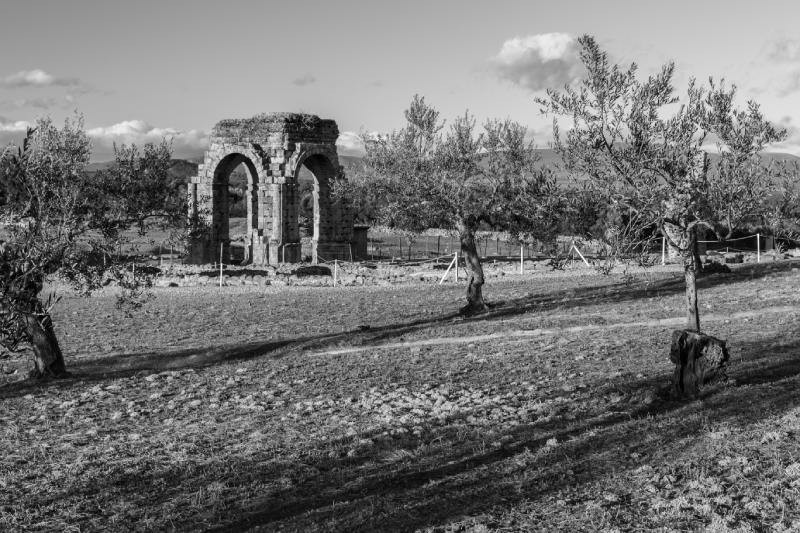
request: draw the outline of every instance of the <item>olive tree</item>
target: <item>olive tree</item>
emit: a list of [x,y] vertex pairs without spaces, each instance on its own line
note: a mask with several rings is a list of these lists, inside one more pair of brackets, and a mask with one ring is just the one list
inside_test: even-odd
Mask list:
[[446,130],[435,109],[426,103],[423,97],[415,96],[405,113],[406,127],[389,135],[365,139],[367,182],[381,192],[382,199],[378,218],[388,225],[402,230],[419,231],[429,228],[449,229],[457,233],[468,275],[467,304],[460,311],[467,314],[485,311],[487,307],[483,296],[484,274],[476,244],[476,232],[483,228],[508,231],[518,236],[534,234],[541,236],[556,226],[555,210],[557,191],[554,175],[541,166],[532,143],[526,138],[526,128],[509,120],[488,120],[479,133],[474,118],[468,113],[455,119]]
[[[638,77],[636,63],[624,68],[613,63],[590,35],[579,38],[581,60],[587,73],[577,86],[568,86],[561,90],[549,90],[546,98],[537,99],[542,111],[553,116],[556,147],[570,170],[586,178],[591,185],[621,211],[633,213],[639,219],[656,225],[683,257],[686,291],[687,329],[700,332],[696,285],[698,263],[696,256],[697,228],[707,228],[722,233],[722,227],[730,229],[762,209],[761,191],[770,181],[770,173],[760,163],[758,155],[768,143],[780,140],[784,134],[765,121],[756,103],[750,102],[744,111],[734,108],[735,88],[729,89],[711,83],[707,90],[691,80],[684,98],[679,99],[673,86],[674,63],[665,64],[658,72],[643,79]],[[715,169],[708,164],[709,139],[715,139],[721,160]],[[572,127],[562,136],[558,118],[565,119]]]
[[84,130],[82,118],[78,117],[57,128],[49,118],[39,119],[19,147],[7,146],[0,159],[0,345],[11,352],[26,344],[32,347],[35,377],[59,377],[67,374],[66,366],[53,325],[51,309],[58,297],[45,293],[46,282],[56,277],[69,283],[84,295],[113,280],[134,292],[144,280],[130,275],[127,258],[115,252],[122,233],[135,227],[142,235],[154,226],[173,227],[185,221],[186,197],[169,184],[170,146],[166,143],[145,145],[141,150],[134,146],[117,148],[115,163],[108,170],[92,173],[86,171],[92,146]]

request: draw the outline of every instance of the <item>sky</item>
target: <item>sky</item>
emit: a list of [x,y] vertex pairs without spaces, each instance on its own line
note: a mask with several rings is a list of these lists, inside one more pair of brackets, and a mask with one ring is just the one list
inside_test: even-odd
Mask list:
[[307,112],[338,121],[340,153],[358,153],[358,132],[387,132],[403,126],[403,112],[415,94],[420,94],[448,120],[469,110],[477,119],[510,118],[527,126],[537,145],[545,148],[552,138],[549,123],[533,100],[549,87],[560,88],[582,76],[575,39],[584,33],[593,35],[616,63],[638,63],[643,74],[655,71],[668,60],[676,63],[675,88],[684,93],[690,76],[704,82],[712,75],[738,85],[740,104],[756,99],[768,119],[787,129],[790,138],[770,150],[800,154],[800,1],[778,0],[756,3],[751,0],[654,2],[649,0],[559,1],[344,0],[330,1],[216,0],[3,0],[0,12],[0,143],[18,140],[27,125],[45,115],[59,122],[77,112],[83,115],[97,161],[112,159],[113,143],[142,143],[170,137],[176,157],[201,158],[210,129],[220,120],[276,111]]

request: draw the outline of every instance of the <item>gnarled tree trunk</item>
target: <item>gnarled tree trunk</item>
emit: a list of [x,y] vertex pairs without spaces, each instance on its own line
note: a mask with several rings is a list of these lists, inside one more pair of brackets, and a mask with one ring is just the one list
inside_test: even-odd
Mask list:
[[670,354],[670,359],[675,365],[672,381],[673,389],[676,395],[683,397],[697,397],[703,385],[716,381],[727,381],[727,365],[729,357],[725,341],[714,337],[690,330],[677,330],[673,332]]
[[460,247],[463,255],[468,276],[467,299],[467,304],[459,311],[463,314],[470,314],[485,312],[488,308],[484,301],[482,293],[482,287],[484,283],[484,275],[479,255],[478,254],[473,231],[461,224],[459,229]]
[[33,350],[34,367],[31,371],[31,377],[39,378],[64,377],[68,375],[63,356],[52,325],[52,320],[49,314],[38,315],[34,314],[26,314],[24,317],[26,332]]

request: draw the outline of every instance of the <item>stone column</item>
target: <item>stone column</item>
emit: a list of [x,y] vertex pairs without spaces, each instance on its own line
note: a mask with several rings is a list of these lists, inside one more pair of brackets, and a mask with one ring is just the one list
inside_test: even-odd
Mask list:
[[283,189],[284,185],[281,183],[272,183],[270,186],[272,204],[271,215],[271,230],[269,242],[269,256],[270,264],[277,264],[283,262],[284,250],[284,222],[283,211],[284,193]]

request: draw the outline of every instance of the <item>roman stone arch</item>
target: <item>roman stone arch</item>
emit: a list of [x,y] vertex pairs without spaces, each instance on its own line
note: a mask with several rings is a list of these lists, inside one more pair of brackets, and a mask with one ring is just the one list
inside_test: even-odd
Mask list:
[[[351,241],[353,234],[353,218],[349,208],[331,199],[332,180],[343,176],[335,144],[338,134],[336,123],[313,115],[288,113],[259,114],[251,119],[222,120],[213,128],[203,162],[189,184],[190,214],[194,227],[190,258],[192,263],[206,263],[218,261],[231,262],[232,238],[243,243],[243,263],[266,264],[301,261],[302,257],[298,218],[300,207],[297,178],[299,169],[304,166],[314,177],[314,228],[312,242],[312,260],[351,258]],[[231,172],[242,163],[247,169],[247,184],[245,195],[247,214],[244,224],[244,235],[231,235],[229,181]]]

